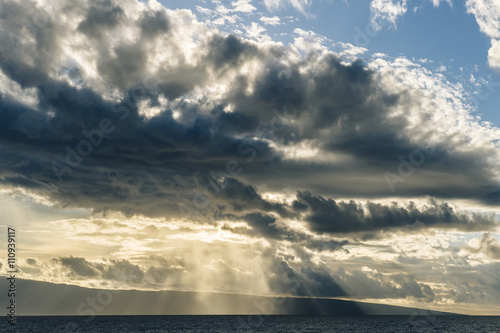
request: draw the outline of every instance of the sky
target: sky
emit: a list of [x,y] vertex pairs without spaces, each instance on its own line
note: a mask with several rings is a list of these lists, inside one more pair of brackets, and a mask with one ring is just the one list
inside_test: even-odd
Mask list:
[[[8,227],[16,229],[18,277],[27,280],[108,290],[215,292],[230,295],[324,297],[480,315],[499,314],[500,291],[500,2],[493,0],[442,1],[438,0],[330,0],[146,1],[126,0],[38,1],[0,0],[0,224],[6,235]],[[0,272],[7,276],[6,258],[2,258]],[[0,247],[7,251],[6,237],[1,238]]]

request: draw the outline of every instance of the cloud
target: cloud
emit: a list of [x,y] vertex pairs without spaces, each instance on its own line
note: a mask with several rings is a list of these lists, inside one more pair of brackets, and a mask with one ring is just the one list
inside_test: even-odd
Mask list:
[[467,12],[474,15],[481,31],[482,32],[491,39],[491,43],[492,45],[488,53],[488,60],[490,67],[496,69],[500,68],[500,18],[500,5],[497,1],[491,0],[467,0],[466,2]]
[[76,257],[71,257],[60,258],[58,259],[61,264],[66,267],[70,269],[72,273],[78,276],[85,277],[92,277],[97,275],[98,271],[88,262],[83,258],[74,258]]
[[307,17],[313,17],[313,14],[308,13],[307,8],[312,4],[312,0],[264,0],[263,2],[266,7],[269,11],[274,11],[289,7],[291,7],[298,11]]
[[77,29],[79,31],[92,36],[97,36],[107,29],[111,29],[117,25],[122,18],[123,13],[123,9],[118,6],[105,6],[105,8],[92,6],[90,7],[86,17],[83,21],[79,23]]
[[495,304],[498,305],[498,298],[500,294],[498,286],[500,282],[500,275],[498,270],[500,267],[498,263],[476,265],[473,269],[459,267],[451,269],[449,275],[441,279],[445,284],[450,299],[457,303]]
[[[207,24],[211,24],[217,26],[222,31],[230,33],[240,32],[244,19],[252,17],[257,9],[256,7],[252,5],[252,0],[240,0],[236,1],[232,1],[228,4],[223,3],[219,1],[214,1],[202,4],[206,7],[199,6],[195,6],[196,11],[204,18]],[[227,8],[226,5],[229,5]]]
[[[93,209],[95,213],[113,211],[151,216],[186,216],[179,205],[197,213],[210,206],[212,215],[218,205],[248,213],[267,204],[262,200],[236,202],[236,197],[226,196],[220,185],[251,184],[254,190],[282,190],[285,183],[290,193],[303,188],[317,194],[339,197],[361,196],[371,198],[393,196],[385,174],[390,171],[398,196],[405,197],[428,195],[446,199],[460,198],[495,204],[498,199],[498,148],[493,141],[499,130],[481,124],[470,115],[462,91],[442,78],[403,58],[392,61],[377,59],[368,65],[358,61],[343,64],[338,55],[322,47],[321,37],[302,30],[296,31],[302,41],[288,47],[274,43],[257,43],[231,35],[225,36],[198,22],[191,12],[183,10],[169,11],[151,1],[146,4],[130,0],[124,2],[80,3],[68,13],[75,25],[54,18],[67,7],[62,3],[48,9],[46,20],[34,30],[25,32],[18,22],[28,21],[31,14],[44,12],[39,8],[24,11],[21,1],[2,5],[9,18],[1,21],[3,41],[8,45],[1,62],[4,91],[1,96],[2,187],[21,187],[34,194],[47,197],[61,207],[81,207]],[[402,177],[398,170],[415,160],[419,167],[410,166],[411,177]],[[433,153],[420,162],[423,147],[433,145]],[[12,44],[6,31],[16,35],[20,43]],[[112,20],[105,23],[99,13],[108,13]],[[282,209],[271,205],[264,212]],[[217,179],[208,177],[211,171]]]
[[[102,277],[105,279],[114,280],[131,284],[139,284],[143,282],[145,277],[144,271],[137,265],[131,263],[127,260],[110,260],[110,263],[103,273]],[[155,276],[152,277],[155,278]]]
[[222,227],[223,230],[227,230],[237,234],[241,234],[253,237],[262,237],[267,240],[285,241],[290,243],[292,247],[309,249],[309,250],[321,252],[323,251],[332,252],[342,250],[347,251],[343,246],[348,244],[348,240],[338,240],[315,237],[302,231],[296,230],[279,221],[275,217],[254,212],[246,215],[240,218],[247,223],[250,228],[233,227],[229,224],[224,224]]
[[489,37],[493,39],[500,39],[500,20],[499,16],[500,12],[500,6],[497,1],[487,0],[466,0],[467,11],[474,15],[476,19],[481,31]]
[[464,254],[476,255],[481,254],[490,259],[496,260],[500,260],[500,245],[497,239],[493,237],[488,233],[484,233],[481,238],[475,238],[469,241],[462,249],[464,252]]
[[276,26],[281,24],[280,19],[280,18],[276,16],[270,17],[263,16],[258,19],[264,23],[264,24],[269,25]]
[[396,28],[396,20],[407,12],[407,0],[399,0],[395,1],[391,0],[373,0],[370,4],[370,17],[374,30],[381,30],[382,26],[381,26],[379,21],[391,23]]
[[[81,257],[61,257],[50,260],[34,269],[29,265],[19,264],[25,278],[41,281],[48,281],[90,287],[113,289],[158,290],[170,289],[200,291],[240,293],[268,293],[266,278],[260,260],[256,254],[235,246],[231,248],[225,247],[218,249],[214,246],[211,251],[206,251],[202,254],[193,249],[183,253],[179,252],[183,257],[172,258],[168,260],[156,254],[143,257],[143,253],[135,257],[134,260],[101,258],[97,259],[88,259]],[[234,252],[234,256],[227,253],[228,248]],[[234,259],[245,258],[249,259],[243,262]]]
[[[397,28],[397,20],[405,14],[406,14],[408,7],[408,0],[372,0],[370,4],[370,19],[372,24],[372,28],[376,31],[378,31],[387,26],[388,24],[394,26],[392,27]],[[434,7],[439,7],[443,0],[430,0]],[[413,13],[416,13],[421,7],[417,6],[413,8]],[[447,4],[451,7],[453,7],[453,4],[451,0],[446,0]]]
[[361,47],[355,46],[349,43],[338,42],[334,44],[334,48],[338,48],[341,50],[339,53],[340,56],[345,58],[351,61],[355,61],[360,57],[358,56],[368,52],[368,49]]
[[[80,279],[86,279],[90,278],[99,281],[113,284],[128,288],[132,286],[140,286],[142,287],[160,285],[165,283],[170,274],[178,274],[178,269],[170,265],[163,257],[151,256],[148,267],[143,268],[124,259],[120,260],[114,260],[114,259],[98,262],[89,261],[81,257],[62,257],[53,260],[69,270],[69,272],[64,272],[65,279],[70,279],[73,284]],[[51,268],[57,270],[57,266]]]
[[348,295],[353,297],[370,298],[402,298],[411,297],[419,299],[420,298],[432,300],[434,295],[431,288],[426,284],[416,282],[413,277],[404,274],[384,275],[374,270],[369,269],[366,267],[361,270],[355,270],[351,272],[346,272],[340,267],[335,273],[335,279],[341,285]]
[[270,289],[282,294],[290,294],[300,296],[322,296],[332,297],[347,296],[357,298],[381,299],[388,298],[413,298],[425,300],[432,300],[434,295],[431,288],[426,284],[416,282],[412,276],[404,274],[382,274],[367,267],[360,269],[351,269],[347,270],[342,267],[333,269],[324,263],[310,264],[312,258],[302,258],[302,264],[297,264],[294,258],[286,258],[277,253],[274,256],[269,252],[266,256],[270,261],[266,263],[273,271],[273,275],[269,281]]
[[[68,278],[73,283],[82,283],[77,280],[92,279],[107,284],[111,283],[122,288],[129,288],[133,286],[148,287],[163,285],[167,283],[167,279],[177,274],[182,274],[182,269],[169,263],[162,257],[152,255],[148,260],[148,266],[142,267],[125,259],[117,260],[113,259],[101,261],[90,261],[81,257],[61,257],[53,260],[53,262],[59,263],[70,271],[63,271],[62,275],[65,276],[62,281],[68,282]],[[50,268],[57,271],[60,267],[54,266]]]
[[462,230],[476,230],[495,229],[497,225],[493,215],[488,216],[455,212],[453,208],[445,203],[440,204],[431,198],[425,207],[419,208],[412,202],[406,205],[400,205],[394,201],[391,206],[368,202],[364,206],[352,200],[348,202],[337,202],[331,199],[326,199],[321,196],[313,195],[309,192],[299,192],[294,205],[300,211],[307,211],[305,219],[309,222],[312,230],[322,233],[335,233],[366,232],[408,227],[425,228],[433,227],[446,228],[454,228]]
[[[461,252],[449,243],[459,244],[460,237],[448,230],[435,232],[422,229],[392,237],[354,242],[339,241],[327,236],[319,237],[294,228],[285,228],[281,219],[262,214],[246,216],[249,226],[261,226],[258,234],[229,233],[221,225],[204,226],[193,223],[153,219],[102,218],[89,220],[57,221],[53,229],[69,232],[57,237],[71,240],[72,244],[88,244],[94,255],[79,247],[75,251],[86,254],[46,261],[35,258],[18,263],[23,276],[30,279],[110,289],[215,291],[219,292],[279,295],[349,297],[360,299],[397,300],[402,303],[415,302],[495,302],[495,275],[482,263],[491,260],[481,255]],[[478,245],[471,241],[469,245],[477,249]],[[337,251],[347,247],[349,251]],[[489,290],[492,296],[485,297]],[[479,264],[482,271],[476,271]]]
[[500,40],[492,40],[492,45],[488,52],[488,59],[490,67],[495,68],[500,68]]
[[250,13],[256,10],[256,8],[252,5],[250,4],[252,0],[239,0],[237,1],[233,1],[232,3],[233,9],[234,7],[233,11],[238,12]]
[[[185,288],[231,292],[270,293],[274,290],[295,295],[381,297],[432,299],[437,293],[418,277],[350,267],[342,260],[369,247],[352,241],[361,238],[365,242],[387,241],[386,230],[404,234],[409,230],[490,231],[497,225],[492,216],[462,212],[452,204],[459,200],[495,211],[500,195],[498,130],[473,117],[463,88],[405,58],[378,58],[366,63],[354,57],[365,50],[342,44],[350,53],[338,54],[325,48],[326,39],[312,32],[297,29],[294,44],[286,45],[263,38],[258,42],[222,32],[199,21],[191,11],[167,10],[155,2],[124,1],[58,2],[43,10],[18,1],[0,3],[1,11],[8,14],[1,22],[0,39],[4,47],[0,61],[0,182],[2,189],[39,197],[58,208],[84,208],[93,211],[94,217],[119,212],[121,224],[67,222],[69,239],[105,249],[107,256],[90,258],[85,252],[60,259],[26,270],[34,279],[40,270],[44,278],[73,283],[102,283],[125,288]],[[174,248],[166,258],[149,257],[164,248]],[[423,196],[433,197],[426,205],[407,203]],[[286,199],[272,199],[269,193],[277,193]],[[305,11],[309,2],[294,3]],[[45,20],[32,20],[33,15],[43,16]],[[388,258],[398,257],[391,248]],[[251,26],[260,38],[259,26]]]

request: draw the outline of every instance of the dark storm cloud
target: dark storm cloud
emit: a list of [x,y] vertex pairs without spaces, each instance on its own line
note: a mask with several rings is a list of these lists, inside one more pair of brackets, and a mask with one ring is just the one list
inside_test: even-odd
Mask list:
[[93,6],[89,9],[85,19],[79,24],[77,30],[90,35],[94,37],[103,33],[106,29],[115,27],[118,23],[123,15],[123,11],[121,7],[117,6],[113,6],[112,1],[101,1],[99,6]]
[[147,11],[141,19],[140,24],[142,36],[143,38],[154,36],[168,32],[170,27],[170,24],[165,14],[160,11],[156,11],[152,13],[148,12]]
[[283,234],[280,231],[274,224],[276,222],[276,218],[266,215],[259,213],[252,213],[245,216],[244,219],[249,225],[253,227],[259,232],[271,238],[281,238]]
[[[58,85],[54,87],[40,87],[40,91],[49,91],[46,95],[40,95],[40,104],[46,108],[58,110],[54,118],[8,100],[2,100],[4,107],[1,111],[0,136],[7,147],[3,150],[2,183],[51,192],[53,198],[68,206],[78,205],[94,207],[98,211],[118,209],[129,214],[138,213],[157,216],[167,212],[178,213],[177,203],[195,198],[198,183],[201,190],[207,189],[213,192],[209,178],[197,179],[198,169],[226,171],[227,159],[243,160],[236,147],[244,141],[219,134],[213,130],[215,123],[210,119],[200,115],[191,126],[177,123],[169,112],[148,122],[141,121],[135,107],[127,111],[127,119],[120,120],[121,113],[113,112],[114,105],[105,102],[90,90],[78,90]],[[236,210],[249,209],[280,210],[280,206],[265,202],[251,186],[245,185],[232,178],[228,178],[218,200],[226,199],[225,204]],[[90,141],[89,136],[101,144],[93,148],[92,154],[82,158],[79,164],[67,165],[67,159],[78,162],[78,144],[83,140]],[[109,119],[115,130],[104,137],[96,131],[102,119]],[[131,196],[137,196],[144,203],[137,207],[130,207],[127,202]],[[46,152],[43,157],[33,153],[33,149]],[[17,147],[15,151],[8,149],[8,144]],[[121,200],[124,204],[121,208],[115,207]],[[57,184],[57,189],[53,187],[47,184]],[[215,191],[221,185],[215,185]]]
[[[281,217],[287,217],[293,215],[285,203],[270,202],[262,198],[262,197],[253,186],[247,185],[231,177],[227,177],[223,183],[219,183],[221,191],[220,192],[220,196],[216,197],[220,202],[221,205],[226,204],[230,206],[233,212],[243,212],[251,210],[255,211],[274,212],[278,213]],[[258,215],[248,215],[247,218],[255,221],[259,220],[259,216],[264,219],[268,219],[270,217],[264,217],[262,214]]]
[[264,258],[269,261],[268,265],[272,268],[272,275],[267,277],[270,289],[276,294],[285,294],[300,296],[311,296],[318,295],[334,297],[346,295],[342,288],[334,282],[332,276],[324,272],[317,272],[306,268],[302,271],[294,268],[289,265],[286,260],[279,256],[275,256],[270,249],[264,254]]
[[216,68],[219,68],[223,66],[236,66],[241,64],[242,58],[251,56],[257,52],[257,48],[249,43],[244,42],[234,35],[230,35],[226,37],[220,36],[214,36],[209,45],[209,53],[208,58],[212,60]]
[[[403,114],[389,118],[391,108],[405,102],[403,96],[383,91],[376,79],[376,74],[359,61],[344,65],[336,55],[312,53],[298,60],[292,60],[290,48],[274,45],[257,45],[232,35],[225,36],[209,31],[185,12],[167,12],[128,0],[121,2],[114,1],[62,3],[49,9],[43,21],[32,21],[33,13],[43,11],[38,8],[25,9],[21,2],[1,3],[1,50],[0,67],[8,82],[5,86],[18,84],[20,89],[35,88],[36,102],[26,102],[23,97],[3,91],[0,95],[0,185],[21,187],[49,198],[60,206],[90,208],[97,212],[120,211],[128,215],[183,217],[211,222],[222,216],[244,219],[263,235],[279,238],[271,222],[253,220],[254,214],[295,217],[307,208],[309,225],[318,232],[354,232],[400,227],[420,221],[426,226],[446,225],[468,229],[491,228],[491,223],[478,217],[468,218],[440,205],[421,212],[413,208],[368,204],[366,213],[355,203],[340,203],[301,192],[293,207],[263,199],[258,191],[273,190],[294,193],[298,188],[333,197],[357,196],[378,197],[392,195],[383,175],[389,169],[397,173],[399,155],[408,159],[419,146],[403,134],[410,121]],[[476,199],[492,204],[498,197],[498,186],[485,159],[471,153],[452,154],[443,142],[412,175],[399,185],[397,196],[427,195],[448,198]],[[287,148],[305,143],[320,150],[319,154],[338,153],[351,158],[347,164],[324,163],[315,157],[301,163],[286,156]],[[65,74],[54,73],[73,51],[86,59]],[[258,62],[255,79],[241,70],[249,60]],[[154,117],[146,117],[140,110],[145,105],[162,107]],[[78,24],[71,25],[56,19],[63,10]],[[220,81],[228,84],[222,93],[210,92]],[[84,43],[67,52],[66,47],[80,38]],[[205,89],[202,97],[193,96],[195,89]],[[121,96],[111,101],[112,92]],[[82,81],[77,87],[74,83],[75,77]],[[487,156],[488,150],[475,150]],[[160,104],[164,97],[171,104]],[[224,111],[230,105],[233,112]]]
[[137,265],[131,263],[127,260],[110,260],[110,264],[106,268],[102,275],[102,278],[112,280],[122,281],[133,284],[139,284],[143,282],[145,275],[143,270]]
[[439,203],[431,198],[425,207],[419,208],[412,202],[406,205],[402,205],[395,202],[389,205],[367,202],[365,207],[354,201],[340,202],[317,195],[313,195],[309,192],[298,192],[296,206],[301,208],[308,206],[306,218],[312,230],[322,233],[334,233],[365,232],[413,226],[420,228],[438,227],[443,228],[454,228],[467,231],[493,229],[497,227],[493,215],[468,214],[457,212],[446,203]]
[[178,269],[172,266],[162,257],[152,257],[148,266],[143,268],[126,260],[109,260],[102,263],[94,263],[80,257],[63,257],[53,260],[70,270],[69,277],[73,276],[100,279],[133,285],[151,285],[164,283],[170,275],[180,274]]
[[[0,66],[3,72],[10,76],[22,86],[35,86],[46,81],[51,63],[51,59],[61,52],[58,43],[58,33],[56,28],[48,13],[44,9],[33,7],[29,3],[9,2],[0,3],[1,15],[0,25],[3,31],[0,34],[0,39],[1,45],[4,45],[0,53]],[[34,40],[34,42],[26,42],[30,39]]]
[[298,232],[277,224],[277,218],[259,213],[251,213],[244,216],[242,219],[248,223],[252,230],[237,228],[230,228],[232,227],[224,224],[223,229],[231,231],[235,233],[245,234],[251,236],[263,237],[267,239],[280,240],[286,240],[298,247],[304,247],[316,251],[332,251],[343,250],[349,252],[342,247],[348,244],[348,240],[335,241],[337,240],[327,240],[315,238],[302,232]]
[[88,262],[84,258],[72,257],[66,257],[64,258],[59,258],[58,261],[64,266],[70,269],[75,274],[82,277],[94,277],[98,275],[98,271]]
[[[266,63],[265,74],[258,79],[256,91],[253,95],[242,94],[246,85],[235,86],[228,98],[228,102],[235,104],[235,109],[258,116],[264,121],[269,121],[270,110],[287,105],[287,114],[294,117],[293,124],[286,124],[286,130],[274,133],[274,140],[285,146],[314,140],[313,147],[328,152],[344,154],[354,161],[339,171],[335,165],[326,166],[313,158],[306,162],[288,161],[280,165],[278,170],[258,170],[244,175],[246,181],[257,182],[267,173],[273,173],[271,177],[267,177],[264,186],[268,189],[277,191],[283,188],[283,182],[292,189],[308,187],[327,195],[360,196],[376,197],[391,195],[396,189],[399,196],[416,196],[429,195],[447,198],[457,198],[477,199],[492,205],[499,195],[490,189],[494,175],[491,167],[476,157],[482,150],[450,155],[450,148],[445,141],[436,146],[429,143],[415,143],[412,137],[405,137],[404,131],[411,124],[406,114],[392,115],[392,107],[406,105],[407,97],[388,93],[382,90],[375,80],[377,76],[358,61],[348,65],[340,63],[339,59],[333,55],[321,57],[312,54],[300,63],[283,64],[270,61]],[[298,171],[307,173],[309,177],[297,177]],[[332,181],[325,184],[322,177],[329,177]],[[314,70],[304,71],[307,66],[315,66]],[[493,187],[498,191],[498,182],[494,181]],[[320,180],[316,184],[316,175]]]

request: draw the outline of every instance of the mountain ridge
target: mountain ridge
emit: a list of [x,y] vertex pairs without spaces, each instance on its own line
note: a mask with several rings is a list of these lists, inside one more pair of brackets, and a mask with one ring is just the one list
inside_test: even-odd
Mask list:
[[[266,296],[219,293],[183,291],[151,291],[129,290],[113,290],[90,288],[30,280],[17,279],[16,284],[17,291],[16,296],[17,315],[24,316],[35,316],[58,315],[70,316],[123,315],[266,315],[405,315],[414,316],[457,315],[453,313],[425,310],[415,308],[359,302],[346,300],[310,297]],[[0,288],[6,291],[8,282],[5,278],[0,280]],[[6,304],[7,300],[6,294],[2,293],[1,301]]]

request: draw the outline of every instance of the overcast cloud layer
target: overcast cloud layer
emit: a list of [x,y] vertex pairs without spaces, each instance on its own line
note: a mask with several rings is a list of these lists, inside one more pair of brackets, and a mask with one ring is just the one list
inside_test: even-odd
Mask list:
[[[413,259],[410,265],[430,264],[444,258],[468,268],[467,258],[481,258],[480,266],[499,260],[498,241],[488,233],[498,229],[495,213],[500,199],[500,130],[474,116],[465,89],[405,58],[375,57],[367,63],[328,50],[314,33],[300,30],[290,46],[267,39],[256,41],[224,33],[201,22],[190,10],[167,10],[155,1],[146,2],[105,0],[95,1],[32,3],[16,1],[0,1],[0,185],[5,193],[21,192],[59,208],[83,208],[94,212],[88,219],[60,222],[66,226],[93,222],[100,213],[120,216],[126,228],[134,228],[134,218],[158,220],[150,228],[168,228],[162,224],[181,223],[181,227],[167,230],[198,234],[197,228],[206,228],[249,246],[240,252],[252,259],[250,267],[224,257],[224,249],[214,250],[221,258],[206,266],[207,255],[179,253],[164,257],[149,250],[134,258],[119,251],[97,259],[74,255],[58,255],[45,262],[32,257],[25,262],[26,274],[41,275],[45,280],[102,283],[123,287],[201,289],[236,292],[355,297],[375,299],[411,298],[420,301],[460,301],[496,303],[494,297],[480,298],[489,291],[498,296],[498,276],[486,269],[484,286],[477,282],[468,300],[466,290],[451,295],[452,286],[465,280],[439,282],[433,272],[419,280],[407,273],[382,274],[364,261],[369,255],[359,255],[350,265],[316,257],[320,253],[349,256],[348,245],[366,241],[376,248],[380,239],[434,234],[439,230],[481,233],[474,242],[453,250],[440,243],[441,255]],[[474,14],[482,31],[493,40],[488,60],[492,67],[500,67],[498,16],[490,16],[495,2],[469,0],[466,7]],[[395,24],[407,1],[387,8],[383,1],[372,1],[373,15]],[[117,225],[104,217],[93,236],[102,238],[101,246],[119,246],[123,242],[106,232]],[[308,1],[263,1],[271,12],[290,5],[307,16]],[[240,1],[234,12],[253,12],[251,3]],[[63,229],[72,237],[83,237],[83,230]],[[141,235],[158,233],[142,224]],[[119,279],[122,271],[133,272],[134,278]],[[198,276],[206,276],[207,282],[200,286]],[[298,284],[283,283],[283,277]],[[396,258],[406,265],[404,255]]]

